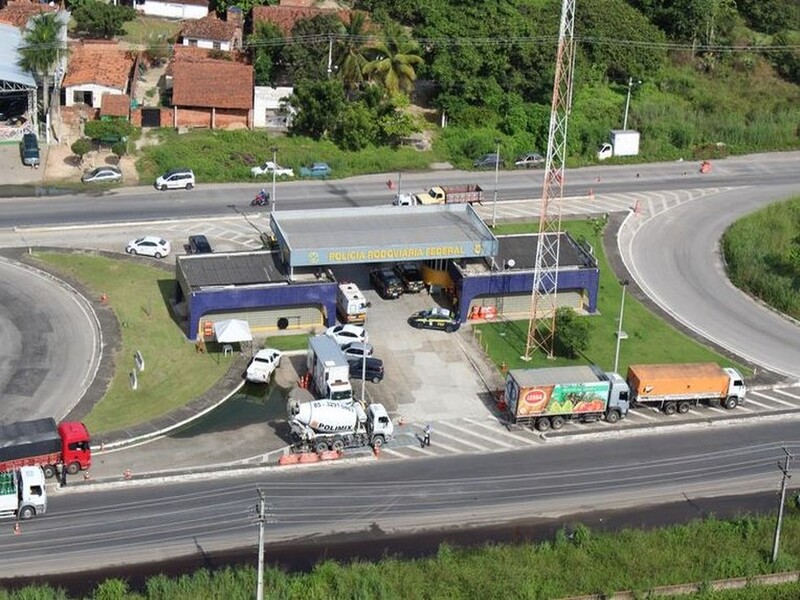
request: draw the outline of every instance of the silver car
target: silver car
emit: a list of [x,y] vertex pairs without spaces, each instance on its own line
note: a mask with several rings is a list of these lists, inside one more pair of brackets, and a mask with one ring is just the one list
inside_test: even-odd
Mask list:
[[105,166],[85,171],[81,178],[82,183],[104,183],[121,181],[123,177],[121,170],[117,167],[113,166]]

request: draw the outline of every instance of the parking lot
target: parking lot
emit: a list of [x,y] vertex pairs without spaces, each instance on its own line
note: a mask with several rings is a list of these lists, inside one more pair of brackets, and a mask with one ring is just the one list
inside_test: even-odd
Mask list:
[[[11,186],[41,185],[43,180],[44,168],[35,169],[31,167],[23,165],[21,160],[20,147],[18,143],[9,143],[0,145],[0,165],[2,165],[3,175],[2,187]],[[42,147],[40,144],[42,155],[42,165],[45,160],[46,146]]]

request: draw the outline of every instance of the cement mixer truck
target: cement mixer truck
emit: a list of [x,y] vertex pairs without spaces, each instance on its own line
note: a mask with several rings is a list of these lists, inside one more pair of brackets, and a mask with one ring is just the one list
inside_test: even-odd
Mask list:
[[329,400],[317,400],[310,402],[298,403],[290,401],[288,407],[293,449],[304,452],[308,451],[323,452],[329,450],[341,451],[347,448],[369,447],[380,448],[393,437],[394,427],[384,406],[380,404],[371,404],[364,409],[359,403],[353,402],[346,403]]

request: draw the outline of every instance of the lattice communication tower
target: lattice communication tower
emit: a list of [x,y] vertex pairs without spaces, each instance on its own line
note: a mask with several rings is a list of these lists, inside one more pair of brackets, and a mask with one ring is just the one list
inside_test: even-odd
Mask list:
[[549,357],[553,357],[556,323],[558,267],[560,252],[561,208],[563,192],[567,139],[567,125],[571,109],[575,55],[574,28],[575,0],[563,0],[560,23],[547,152],[539,222],[534,275],[531,296],[531,310],[524,359],[530,360],[532,351],[542,349]]

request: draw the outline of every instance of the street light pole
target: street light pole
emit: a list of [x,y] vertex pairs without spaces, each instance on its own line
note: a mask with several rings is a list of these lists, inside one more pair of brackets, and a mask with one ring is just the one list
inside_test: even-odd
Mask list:
[[497,206],[498,184],[499,171],[500,151],[500,145],[498,142],[496,152],[494,189],[493,204],[491,227],[494,228],[496,225],[496,210]]
[[789,469],[789,461],[794,457],[784,446],[783,450],[786,456],[784,466],[778,463],[778,467],[782,472],[783,476],[781,485],[780,502],[778,515],[774,537],[772,553],[772,562],[775,563],[778,557],[778,553],[785,501],[786,494],[787,482],[791,477]]
[[259,503],[257,507],[258,513],[259,532],[258,541],[258,563],[256,600],[263,600],[264,596],[264,543],[266,516],[266,499],[262,490],[258,487],[257,491],[259,496]]
[[362,407],[365,406],[365,398],[366,376],[366,345],[368,341],[366,331],[367,318],[367,314],[365,311],[364,316],[364,325],[363,325],[365,333],[364,342],[364,346],[362,356],[362,372],[361,399],[361,403]]
[[273,162],[272,181],[272,195],[271,212],[274,212],[276,201],[276,176],[277,164],[276,159],[278,147],[272,147]]
[[622,295],[618,325],[617,334],[614,365],[613,372],[618,372],[619,355],[620,351],[620,345],[623,333],[622,326],[623,326],[624,306],[626,291],[626,289],[629,284],[629,280],[626,279],[620,282],[622,286]]
[[[623,126],[623,130],[627,130],[627,124],[630,102],[631,98],[632,86],[634,82],[632,78],[633,77],[629,77],[627,95],[625,107]],[[637,80],[636,84],[642,84],[641,80]]]

